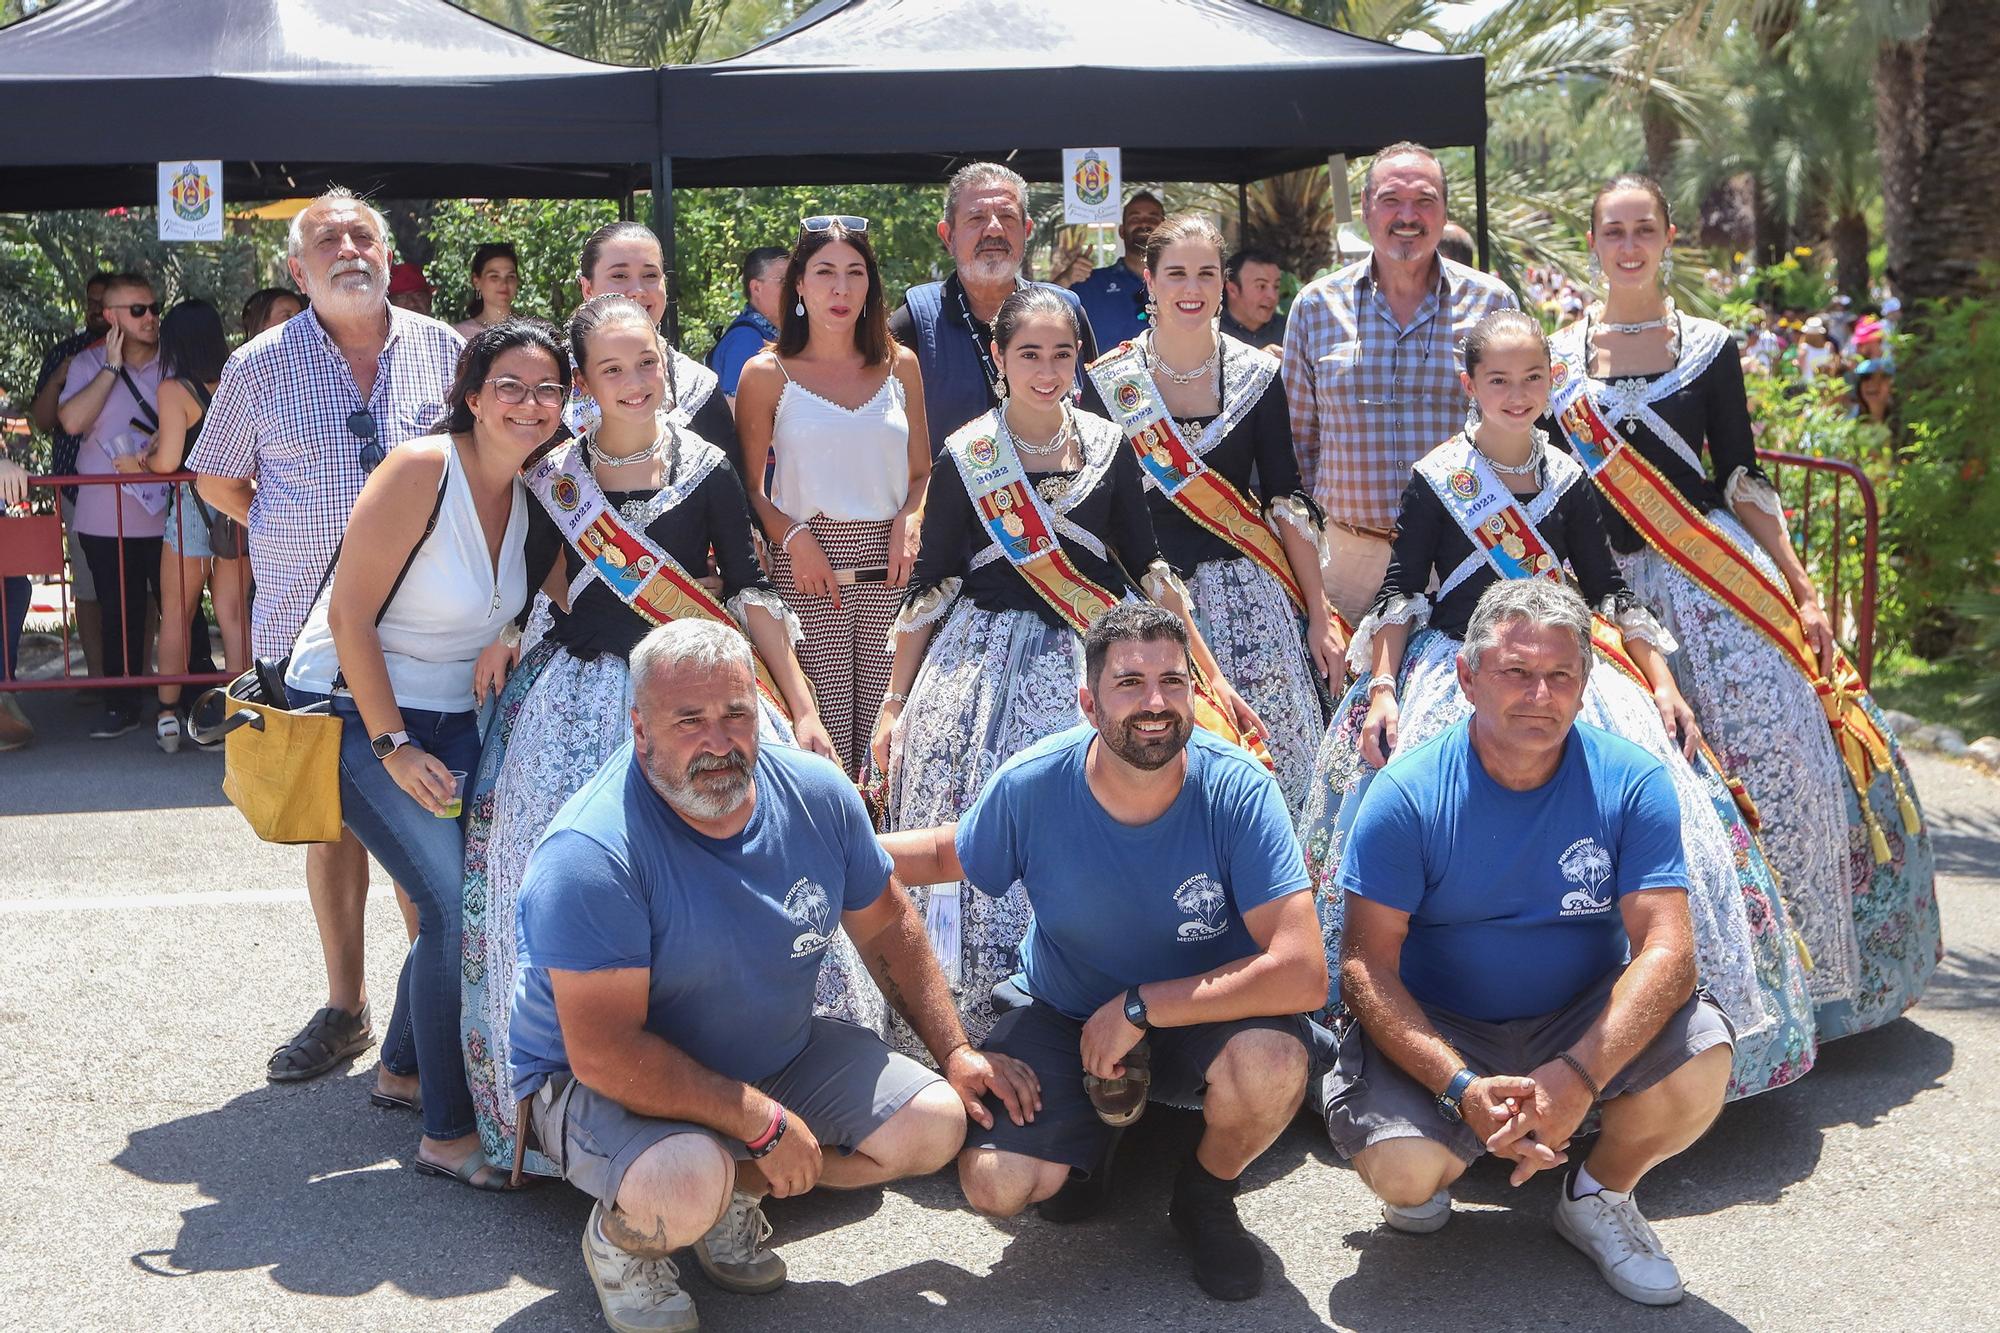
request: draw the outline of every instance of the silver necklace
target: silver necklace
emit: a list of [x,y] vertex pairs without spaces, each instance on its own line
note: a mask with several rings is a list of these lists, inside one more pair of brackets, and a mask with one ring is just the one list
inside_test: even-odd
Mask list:
[[614,467],[631,465],[661,455],[671,437],[670,429],[662,429],[650,444],[631,454],[619,456],[609,455],[598,445],[594,436],[589,439],[590,450],[597,462]]
[[1146,354],[1149,369],[1164,376],[1175,384],[1186,385],[1194,383],[1214,374],[1219,370],[1221,354],[1221,340],[1217,338],[1213,349],[1207,358],[1193,370],[1184,373],[1174,370],[1160,358],[1152,338],[1148,336]]
[[1663,299],[1663,311],[1658,317],[1644,321],[1626,323],[1599,321],[1596,326],[1603,331],[1627,335],[1668,327],[1674,323],[1677,311],[1671,296]]
[[1496,472],[1511,476],[1532,476],[1542,464],[1545,446],[1545,438],[1538,431],[1528,458],[1523,464],[1513,466],[1502,464],[1478,449],[1477,441],[1473,441],[1473,446]]
[[1001,425],[1020,452],[1037,457],[1047,457],[1058,453],[1065,447],[1071,426],[1070,407],[1065,400],[1061,405],[1062,421],[1054,435],[1045,444],[1035,445],[1019,438],[1007,423],[1004,410],[1001,414]]

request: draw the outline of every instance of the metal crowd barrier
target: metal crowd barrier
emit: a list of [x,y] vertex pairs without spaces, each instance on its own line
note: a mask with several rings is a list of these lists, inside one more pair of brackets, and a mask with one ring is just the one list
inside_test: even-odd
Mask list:
[[[67,558],[67,536],[61,506],[54,497],[59,488],[134,484],[133,474],[30,476],[30,487],[48,490],[50,512],[21,515],[0,512],[0,579],[23,575],[60,589],[62,668],[59,674],[48,679],[22,680],[16,672],[0,682],[0,691],[19,691],[166,685],[205,686],[227,683],[232,677],[230,672],[101,676],[73,673],[70,667],[74,612]],[[168,474],[149,474],[136,480],[142,483],[172,486],[195,479],[193,473],[180,471]],[[119,545],[119,575],[123,594],[125,531],[123,505],[118,505],[116,535]],[[10,624],[6,585],[0,581],[0,625]],[[176,505],[168,519],[170,525],[185,523],[186,517]],[[214,645],[217,658],[221,656],[219,640]],[[248,618],[246,579],[245,624]]]
[[[1809,576],[1818,589],[1837,638],[1854,646],[1853,660],[1864,684],[1871,684],[1878,596],[1879,508],[1874,487],[1861,467],[1849,461],[1758,449],[1757,457],[1766,463],[1788,511],[1788,526]],[[1847,598],[1843,598],[1843,566],[1850,564],[1851,529],[1860,524],[1857,565],[1847,573]],[[1844,488],[1851,481],[1862,510],[1856,517],[1848,512]],[[1815,496],[1815,475],[1831,479]],[[1798,471],[1796,487],[1786,472]]]

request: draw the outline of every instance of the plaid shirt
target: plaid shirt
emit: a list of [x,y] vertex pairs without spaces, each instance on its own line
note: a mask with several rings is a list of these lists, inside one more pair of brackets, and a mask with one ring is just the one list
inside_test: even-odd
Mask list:
[[1426,297],[1408,326],[1399,326],[1372,275],[1371,260],[1358,261],[1306,286],[1292,305],[1285,339],[1284,378],[1301,475],[1330,520],[1366,528],[1392,529],[1415,462],[1462,427],[1469,404],[1458,381],[1459,348],[1470,329],[1489,312],[1517,306],[1512,292],[1492,277],[1440,257],[1439,288]]
[[[249,552],[257,586],[252,608],[252,649],[256,656],[278,659],[290,653],[366,477],[358,456],[363,443],[346,424],[363,402],[348,364],[311,309],[243,345],[227,363],[187,467],[200,474],[257,479],[249,517]],[[464,340],[446,324],[390,305],[390,331],[377,361],[374,389],[366,404],[385,450],[430,432],[441,416]]]

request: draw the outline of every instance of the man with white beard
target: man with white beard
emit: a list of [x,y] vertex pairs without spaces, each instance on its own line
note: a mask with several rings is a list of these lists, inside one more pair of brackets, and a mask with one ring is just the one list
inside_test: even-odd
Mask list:
[[[758,743],[758,692],[750,643],[735,626],[682,618],[652,630],[630,654],[632,738],[564,805],[531,855],[519,901],[520,966],[511,1012],[510,1075],[527,1124],[565,1179],[596,1198],[581,1244],[608,1326],[620,1333],[675,1333],[700,1324],[671,1255],[689,1245],[712,1284],[734,1294],[770,1293],[786,1281],[785,1262],[769,1250],[763,1197],[796,1197],[820,1186],[854,1190],[940,1169],[960,1148],[969,1116],[988,1125],[986,1094],[1007,1120],[1031,1118],[1040,1098],[1034,1075],[1018,1061],[972,1049],[917,912],[897,882],[856,789],[835,764],[804,749]],[[890,1003],[925,1043],[943,1078],[864,1028],[812,1014],[823,957],[843,929]]]
[[[188,462],[203,501],[246,525],[257,584],[252,612],[252,650],[257,659],[285,658],[306,618],[364,481],[389,449],[430,432],[439,421],[464,340],[446,324],[388,303],[391,240],[382,214],[338,186],[313,201],[290,225],[287,259],[293,280],[310,298],[310,308],[247,342],[228,361]],[[364,973],[363,911],[368,887],[367,857],[359,842],[344,830],[341,842],[308,847],[307,880],[328,974],[328,1002],[271,1057],[267,1074],[274,1082],[313,1079],[373,1042]],[[402,1034],[390,1034],[376,1096],[388,1105],[413,1105],[416,1061]]]
[[1373,254],[1305,286],[1292,306],[1285,341],[1284,380],[1301,474],[1327,517],[1323,575],[1327,598],[1350,624],[1358,622],[1381,588],[1401,497],[1417,460],[1461,429],[1470,403],[1459,380],[1459,349],[1467,333],[1487,314],[1517,304],[1510,290],[1492,277],[1437,254],[1446,223],[1446,182],[1438,158],[1422,145],[1403,141],[1380,150],[1364,175],[1362,212]]

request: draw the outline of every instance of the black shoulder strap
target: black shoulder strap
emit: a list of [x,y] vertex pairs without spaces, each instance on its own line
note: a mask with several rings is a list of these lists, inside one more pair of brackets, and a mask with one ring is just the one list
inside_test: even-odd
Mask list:
[[144,395],[125,367],[121,365],[116,372],[139,407],[151,429],[157,431],[159,420],[156,408]]
[[[447,454],[437,493],[424,529],[408,554],[372,622],[378,627],[408,574],[418,554],[434,531],[440,516],[450,473],[450,455]],[[328,564],[314,597],[314,604],[324,591],[336,568],[345,535]],[[345,688],[344,673],[337,668],[332,689],[337,691]]]

